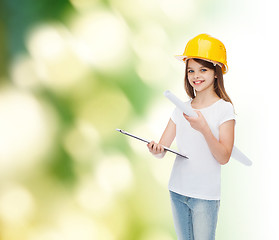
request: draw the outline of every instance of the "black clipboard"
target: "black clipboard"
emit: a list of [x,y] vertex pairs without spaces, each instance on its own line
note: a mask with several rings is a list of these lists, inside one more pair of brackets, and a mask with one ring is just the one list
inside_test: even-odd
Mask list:
[[[121,133],[134,138],[147,143],[149,143],[151,142],[147,140],[134,135],[129,133],[125,131],[120,129],[117,129],[115,130]],[[163,146],[165,150],[173,153],[184,158],[189,159],[188,157],[176,151],[171,149],[164,146]]]

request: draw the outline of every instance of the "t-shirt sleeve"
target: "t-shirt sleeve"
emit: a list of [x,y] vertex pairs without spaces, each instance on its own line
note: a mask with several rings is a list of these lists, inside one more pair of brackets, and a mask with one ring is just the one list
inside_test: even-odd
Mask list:
[[176,124],[177,124],[177,108],[175,108],[172,113],[171,118],[172,121]]
[[219,126],[225,122],[231,120],[236,120],[236,117],[234,112],[234,108],[232,104],[228,102],[226,102],[226,103],[223,110],[222,118],[220,119]]

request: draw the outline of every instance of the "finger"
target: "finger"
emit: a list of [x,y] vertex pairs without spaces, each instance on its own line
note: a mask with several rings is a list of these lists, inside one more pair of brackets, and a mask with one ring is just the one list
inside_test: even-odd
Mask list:
[[189,116],[184,113],[183,114],[184,117],[187,121],[189,118]]
[[200,111],[196,110],[195,111],[199,117],[203,115],[202,114]]
[[196,117],[191,117],[186,115],[184,116],[187,121],[191,124],[193,122],[198,118]]
[[152,153],[156,152],[154,150],[154,145],[153,145],[149,147],[149,151]]
[[155,142],[153,141],[152,141],[148,143],[147,146],[149,149],[150,150],[152,150],[153,146]]
[[159,151],[158,150],[158,144],[155,144],[153,149],[154,149],[155,152]]
[[161,150],[162,146],[161,148],[162,145],[161,144],[157,144],[156,149],[157,154],[158,153],[162,152]]

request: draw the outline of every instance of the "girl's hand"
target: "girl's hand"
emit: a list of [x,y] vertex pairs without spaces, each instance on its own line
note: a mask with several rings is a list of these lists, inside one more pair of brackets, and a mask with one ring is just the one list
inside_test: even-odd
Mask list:
[[197,112],[198,117],[190,117],[183,113],[183,115],[188,122],[190,123],[191,127],[198,131],[202,133],[202,134],[209,129],[209,128],[208,124],[206,120],[200,111],[195,110],[196,114]]
[[155,155],[158,154],[160,154],[164,152],[164,148],[162,144],[158,144],[153,141],[151,141],[148,145],[147,143],[147,147],[148,147],[150,152]]

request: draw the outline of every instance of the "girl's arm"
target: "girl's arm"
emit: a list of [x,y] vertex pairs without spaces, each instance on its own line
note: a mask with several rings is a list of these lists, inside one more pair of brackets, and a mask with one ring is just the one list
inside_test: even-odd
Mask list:
[[156,157],[158,158],[162,158],[164,157],[166,152],[163,147],[163,146],[168,147],[170,147],[176,135],[176,126],[174,122],[170,119],[164,131],[158,144],[153,141],[152,141],[146,146],[148,147],[150,152]]
[[219,128],[219,142],[212,133],[205,119],[201,113],[202,112],[196,111],[198,115],[198,117],[188,117],[188,116],[184,114],[184,116],[189,122],[193,128],[201,132],[205,138],[206,141],[209,147],[211,152],[216,160],[221,164],[223,165],[227,163],[229,161],[234,143],[234,132],[235,120],[230,120],[223,123]]
[[203,134],[208,145],[214,157],[219,163],[223,165],[229,162],[234,143],[234,132],[235,120],[230,120],[225,122],[219,127],[219,142],[212,133],[209,127],[203,132]]

